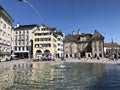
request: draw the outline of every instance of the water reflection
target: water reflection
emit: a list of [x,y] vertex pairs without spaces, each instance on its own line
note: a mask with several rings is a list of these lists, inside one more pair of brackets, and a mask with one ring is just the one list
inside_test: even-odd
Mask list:
[[[114,65],[96,64],[91,64],[73,63],[63,63],[65,67],[63,68],[58,68],[56,62],[42,62],[40,63],[29,63],[19,64],[7,65],[0,66],[0,90],[89,90],[91,87],[91,90],[95,88],[100,88],[98,84],[98,82],[102,81],[105,77],[109,79],[112,76],[110,76],[111,74],[114,78],[115,77],[120,77],[118,76],[120,72],[118,73],[113,71],[113,69],[117,71],[120,66],[118,65]],[[120,82],[120,78],[119,78],[119,82]],[[112,71],[114,72],[111,72]]]
[[99,90],[97,89],[102,90],[120,90],[120,65],[106,65],[106,68],[103,78],[100,78],[102,79],[98,81],[95,85],[91,87],[91,90]]
[[99,66],[95,64],[88,64],[72,63],[67,63],[65,64],[66,68],[64,69],[60,69],[56,70],[58,71],[56,78],[58,79],[56,81],[58,86],[56,88],[59,90],[59,89],[61,90],[65,89],[66,90],[72,89],[79,90],[83,90],[88,89],[90,85],[98,80],[102,75],[104,71],[104,65],[101,65]]

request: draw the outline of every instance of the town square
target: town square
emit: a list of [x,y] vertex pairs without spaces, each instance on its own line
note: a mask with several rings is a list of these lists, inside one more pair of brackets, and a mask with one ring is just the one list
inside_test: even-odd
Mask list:
[[[114,2],[113,0],[109,1],[107,0],[103,1],[92,0],[91,2],[87,0],[86,1],[80,0],[64,0],[56,2],[55,0],[46,1],[40,0],[12,0],[7,2],[7,0],[0,0],[0,90],[119,90],[120,88],[120,47],[119,28],[119,18],[120,13],[118,13],[119,1]],[[115,19],[116,21],[112,20]]]

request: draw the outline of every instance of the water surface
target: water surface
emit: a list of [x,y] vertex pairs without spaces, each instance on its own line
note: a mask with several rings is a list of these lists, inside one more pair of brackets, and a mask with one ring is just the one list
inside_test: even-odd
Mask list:
[[47,62],[41,62],[37,63],[30,63],[16,64],[5,66],[6,65],[0,66],[0,90],[119,90],[120,88],[120,65],[104,64],[98,64],[80,63],[65,63]]

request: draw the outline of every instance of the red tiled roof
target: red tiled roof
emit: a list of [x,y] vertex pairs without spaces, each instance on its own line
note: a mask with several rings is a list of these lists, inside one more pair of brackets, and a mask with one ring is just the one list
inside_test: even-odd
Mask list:
[[88,39],[85,41],[88,41],[91,37],[93,35],[89,34],[81,34],[73,35],[69,34],[65,36],[65,40],[63,41],[70,42],[79,41],[77,40],[81,37],[86,37]]
[[104,38],[99,32],[95,30],[95,32],[93,34],[92,39],[95,39],[98,38],[96,39],[100,38]]
[[119,45],[116,43],[104,43],[104,47],[120,47],[120,45]]
[[69,42],[73,41],[76,41],[78,39],[79,35],[73,35],[69,34],[65,36],[65,41],[69,41],[67,42],[71,41]]

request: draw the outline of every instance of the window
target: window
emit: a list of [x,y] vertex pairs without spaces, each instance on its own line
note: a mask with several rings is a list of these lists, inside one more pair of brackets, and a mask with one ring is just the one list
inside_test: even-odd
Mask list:
[[6,42],[9,44],[7,45],[10,45],[10,41]]
[[19,34],[21,34],[21,31],[19,31]]
[[97,41],[94,42],[94,48],[96,52],[97,50]]
[[22,35],[20,35],[19,38],[20,40],[24,40],[24,36]]
[[102,43],[102,41],[99,41],[99,45],[103,44]]
[[3,24],[3,28],[5,29],[6,28],[6,24]]
[[0,25],[2,25],[2,23],[4,22],[0,21]]
[[41,36],[50,35],[52,34],[48,32],[46,33],[36,33],[33,35],[37,36]]
[[24,47],[22,47],[23,52],[24,51]]
[[15,40],[17,40],[17,36],[15,36]]
[[14,51],[17,51],[17,47],[13,48],[16,50]]
[[36,41],[37,41],[36,37],[35,40]]
[[25,45],[25,41],[23,41],[23,45]]
[[51,45],[50,44],[46,44],[46,47],[50,47]]
[[51,41],[51,38],[35,38],[35,41]]
[[0,29],[0,34],[2,34],[2,29]]
[[102,51],[102,49],[100,45],[99,47],[99,51]]
[[41,47],[51,47],[51,44],[47,43],[49,44],[35,44],[35,46],[36,48]]
[[6,44],[6,42],[7,41],[3,40],[3,43]]
[[37,44],[35,44],[36,49],[38,47],[40,46]]
[[17,45],[17,41],[15,41],[15,45]]
[[23,34],[25,34],[25,31],[23,31]]
[[10,36],[10,34],[7,35]]
[[53,44],[53,47],[56,48],[56,46],[57,45]]
[[21,47],[19,47],[19,52],[21,49]]
[[27,34],[27,39],[28,41],[29,37]]
[[7,36],[6,32],[4,32],[4,36]]
[[99,54],[99,57],[102,57],[102,54]]
[[42,32],[43,31],[47,30],[45,28],[41,28]]
[[10,30],[10,27],[8,27],[8,30]]
[[0,38],[0,43],[2,43],[2,38]]
[[97,49],[98,48],[94,47],[94,50],[97,51]]
[[60,37],[59,39],[58,37],[58,41],[61,41]]
[[19,45],[21,45],[21,42],[19,40]]
[[27,50],[30,50],[28,49],[30,48],[26,47]]
[[57,42],[55,41],[57,40],[53,39],[54,42]]
[[68,58],[68,54],[66,54],[66,58]]
[[27,40],[27,45],[29,45],[28,41]]

